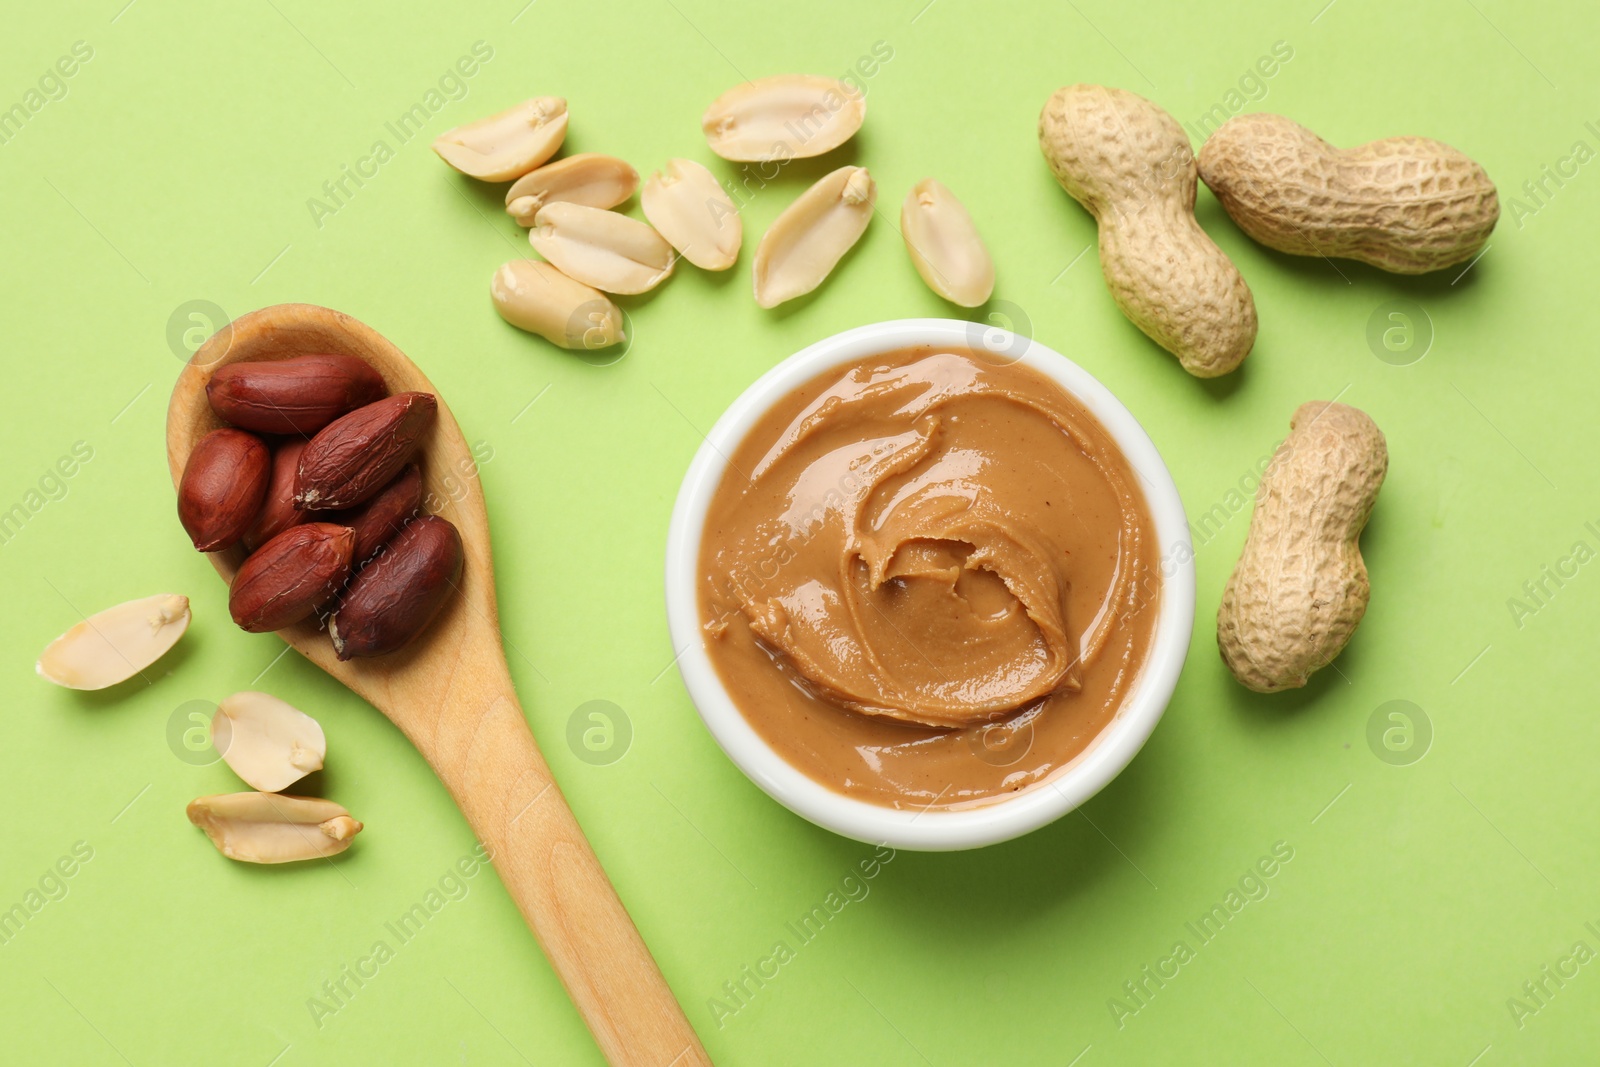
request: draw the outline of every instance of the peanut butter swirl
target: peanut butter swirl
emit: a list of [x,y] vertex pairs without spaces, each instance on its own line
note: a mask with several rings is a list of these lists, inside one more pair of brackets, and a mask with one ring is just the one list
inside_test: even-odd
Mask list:
[[[706,531],[704,617],[716,660],[752,639],[772,680],[846,713],[947,730],[986,727],[1055,697],[1082,694],[1086,673],[1095,674],[1109,639],[1136,607],[1135,581],[1146,568],[1150,523],[1132,473],[1102,427],[1062,389],[1026,368],[991,365],[966,352],[926,350],[848,367],[812,384],[797,411],[774,412],[740,452],[760,457],[750,467],[728,471]],[[1121,662],[1112,669],[1116,699],[1129,680]]]

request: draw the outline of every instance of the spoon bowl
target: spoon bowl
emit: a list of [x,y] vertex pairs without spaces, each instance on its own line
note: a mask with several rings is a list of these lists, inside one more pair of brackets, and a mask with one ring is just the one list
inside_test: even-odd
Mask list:
[[[408,646],[387,656],[341,662],[317,618],[277,632],[291,647],[384,713],[428,760],[463,812],[608,1060],[614,1064],[709,1064],[707,1056],[587,842],[538,749],[512,687],[498,622],[488,521],[473,453],[445,401],[418,367],[376,331],[347,315],[314,305],[282,304],[253,312],[222,328],[197,350],[179,376],[169,405],[166,436],[169,465],[175,488],[194,447],[205,434],[224,425],[209,405],[204,390],[214,372],[228,363],[279,359],[311,353],[347,354],[362,358],[381,374],[390,392],[423,391],[438,397],[438,414],[419,449],[424,510],[451,521],[460,532],[465,557],[455,590],[428,628]],[[223,581],[230,582],[245,556],[242,548],[209,555]]]

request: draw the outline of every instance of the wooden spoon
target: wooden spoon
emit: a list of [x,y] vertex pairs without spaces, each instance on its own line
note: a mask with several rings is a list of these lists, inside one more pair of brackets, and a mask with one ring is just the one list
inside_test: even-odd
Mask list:
[[[316,620],[278,632],[293,648],[383,712],[426,758],[463,812],[610,1063],[662,1067],[710,1062],[567,805],[534,741],[512,687],[498,626],[488,523],[474,457],[442,395],[436,423],[423,444],[424,507],[456,524],[466,555],[456,593],[414,644],[389,656],[340,662]],[[193,356],[176,383],[166,419],[168,460],[175,487],[196,442],[222,423],[210,408],[203,389],[216,369],[228,363],[326,352],[360,356],[380,372],[391,391],[439,392],[405,355],[371,328],[344,314],[312,305],[284,304],[247,314],[211,337]],[[244,556],[238,548],[209,557],[224,580],[230,580]]]

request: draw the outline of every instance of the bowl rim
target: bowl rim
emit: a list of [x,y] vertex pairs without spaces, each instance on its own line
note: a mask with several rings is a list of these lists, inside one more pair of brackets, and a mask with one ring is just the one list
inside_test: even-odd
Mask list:
[[[850,329],[810,344],[767,371],[735,399],[704,437],[685,474],[671,514],[665,560],[666,610],[679,673],[702,721],[727,756],[762,790],[792,812],[830,831],[869,844],[924,851],[976,848],[1022,836],[1078,808],[1119,774],[1139,751],[1163,715],[1187,656],[1194,623],[1195,565],[1185,510],[1168,468],[1142,425],[1103,384],[1069,358],[1033,339],[986,323],[938,318],[887,320]],[[704,522],[731,453],[776,402],[821,373],[870,356],[919,345],[954,346],[1009,358],[1047,376],[1076,398],[1101,422],[1137,474],[1156,530],[1162,582],[1156,629],[1147,660],[1121,708],[1083,752],[1045,779],[1004,798],[959,808],[892,808],[837,793],[790,764],[757,733],[723,685],[704,645],[700,621],[698,567]]]

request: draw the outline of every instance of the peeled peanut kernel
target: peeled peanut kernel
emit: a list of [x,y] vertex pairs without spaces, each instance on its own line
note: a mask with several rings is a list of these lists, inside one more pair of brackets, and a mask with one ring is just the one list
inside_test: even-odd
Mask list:
[[99,690],[121,682],[146,669],[167,652],[185,632],[191,619],[188,599],[182,595],[161,594],[116,605],[82,621],[51,642],[37,661],[36,672],[47,680],[64,687],[83,690]]
[[386,395],[387,389],[382,375],[365,360],[348,354],[310,353],[278,359],[240,361],[220,367],[204,387],[210,408],[228,425],[259,434],[300,436],[314,434],[335,418]]
[[414,463],[409,465],[375,496],[356,508],[327,515],[328,520],[350,528],[355,535],[351,559],[355,569],[368,561],[411,520],[421,514],[424,492],[420,468]]
[[816,289],[863,234],[872,216],[876,193],[875,184],[866,168],[845,166],[826,175],[805,192],[776,219],[758,244],[752,267],[754,293],[758,305],[767,309]]
[[596,153],[581,153],[540,167],[519,178],[506,193],[506,210],[520,226],[531,227],[538,209],[547,203],[566,202],[602,209],[613,208],[627,201],[639,187],[639,174],[633,167],[621,159]]
[[425,515],[408,524],[377,558],[359,572],[342,597],[336,612],[328,621],[328,632],[339,660],[386,655],[400,650],[423,633],[454,592],[464,561],[464,547],[458,530],[451,522],[436,515]]
[[236,861],[269,864],[330,857],[344,851],[363,826],[344,807],[326,799],[257,792],[245,792],[197,798],[186,807],[189,820],[203,830],[221,854]]
[[285,439],[272,450],[269,478],[265,499],[253,522],[240,539],[240,543],[247,553],[251,553],[287,528],[307,520],[309,513],[299,510],[294,503],[294,493],[301,453],[309,442],[305,437],[290,437]]
[[668,161],[663,171],[656,171],[645,184],[641,196],[641,208],[652,226],[679,252],[694,265],[707,270],[725,270],[736,261],[742,242],[742,223],[737,209],[710,171],[694,161],[676,158]]
[[498,267],[491,282],[491,295],[497,311],[505,321],[518,328],[538,335],[563,348],[581,350],[603,348],[626,339],[620,310],[609,298],[597,290],[572,279],[550,264],[534,260],[515,260]]
[[186,462],[178,488],[177,512],[181,523],[196,549],[203,552],[222,552],[238,543],[254,522],[263,505],[270,482],[272,462],[269,446],[258,435],[229,426],[210,431],[196,444]]
[[230,583],[229,612],[235,623],[248,632],[258,633],[283,629],[308,618],[336,597],[351,573],[355,532],[346,526],[317,521],[295,524],[252,553],[240,566]]
[[936,294],[960,306],[977,307],[986,302],[992,294],[994,283],[994,267],[992,259],[968,212],[950,190],[934,179],[928,178],[915,185],[904,200],[901,216],[901,232],[909,254],[919,274]]
[[719,96],[702,116],[702,128],[712,152],[728,160],[749,162],[815,157],[834,149],[854,135],[864,120],[866,105],[864,95],[837,79],[806,75],[780,75],[742,83]]
[[210,725],[213,748],[248,786],[266,792],[278,792],[323,766],[327,745],[323,730],[314,719],[284,701],[264,692],[244,691],[230,695],[220,703]]
[[518,178],[544,163],[558,151],[564,139],[568,121],[566,99],[558,97],[540,97],[527,100],[509,109],[483,119],[448,130],[433,141],[432,148],[444,161],[463,174],[486,181],[508,181]]
[[410,391],[395,394],[352,411],[326,426],[313,437],[302,452],[295,483],[295,506],[310,511],[336,510],[360,504],[379,493],[421,447],[437,418],[438,400],[432,393]]
[[671,274],[675,257],[673,249],[650,225],[615,212],[558,201],[540,209],[529,232],[530,243],[537,252],[565,274],[582,283],[610,293],[633,294],[648,291]]

